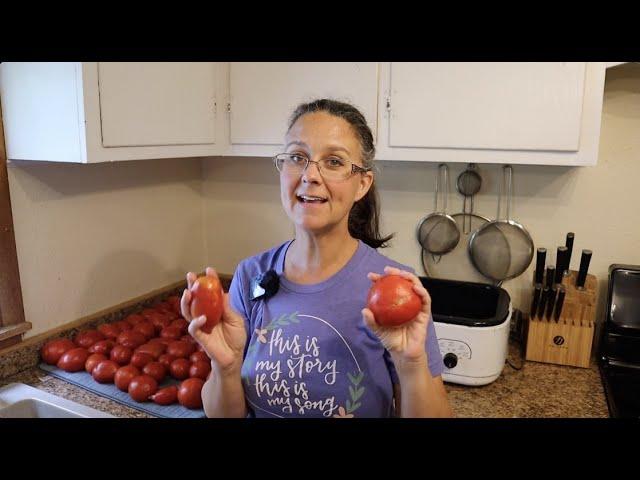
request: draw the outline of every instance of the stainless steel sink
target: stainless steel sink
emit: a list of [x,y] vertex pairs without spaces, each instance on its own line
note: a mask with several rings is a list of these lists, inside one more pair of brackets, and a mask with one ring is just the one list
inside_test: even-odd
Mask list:
[[60,397],[22,383],[12,383],[0,389],[0,418],[114,418],[114,416]]

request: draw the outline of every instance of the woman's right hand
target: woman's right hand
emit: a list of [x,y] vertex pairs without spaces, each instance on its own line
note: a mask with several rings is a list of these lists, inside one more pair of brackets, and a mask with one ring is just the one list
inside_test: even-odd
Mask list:
[[[188,332],[198,342],[212,361],[212,367],[217,367],[217,373],[222,374],[239,372],[243,361],[243,354],[247,336],[243,317],[236,312],[230,307],[227,293],[223,293],[223,308],[222,319],[213,329],[209,335],[200,329],[206,322],[206,316],[191,318],[190,303],[192,299],[191,288],[197,278],[196,274],[188,271],[187,278],[188,288],[184,290],[180,303],[182,316],[189,322]],[[206,267],[206,275],[218,278],[214,268]]]

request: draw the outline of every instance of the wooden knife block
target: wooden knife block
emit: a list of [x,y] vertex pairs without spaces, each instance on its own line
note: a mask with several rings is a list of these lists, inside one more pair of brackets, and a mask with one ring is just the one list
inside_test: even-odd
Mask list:
[[587,368],[589,367],[594,334],[597,294],[597,279],[594,275],[588,274],[585,283],[585,290],[579,290],[574,286],[578,271],[570,271],[570,275],[563,277],[562,285],[567,289],[561,314],[556,324],[553,314],[550,319],[529,317],[526,342],[526,360]]

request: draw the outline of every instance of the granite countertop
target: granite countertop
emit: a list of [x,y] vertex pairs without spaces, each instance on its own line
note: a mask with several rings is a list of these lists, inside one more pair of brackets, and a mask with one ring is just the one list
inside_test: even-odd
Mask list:
[[[507,363],[500,377],[489,385],[475,387],[450,384],[445,384],[454,413],[460,418],[508,418],[517,417],[540,418],[544,417],[597,418],[609,418],[605,395],[597,365],[594,361],[589,369],[532,362],[523,360],[519,345],[511,342],[508,361],[516,367],[523,367],[518,371]],[[0,380],[0,386],[15,382],[23,383],[122,418],[153,418],[153,416],[125,406],[58,379],[35,367]]]

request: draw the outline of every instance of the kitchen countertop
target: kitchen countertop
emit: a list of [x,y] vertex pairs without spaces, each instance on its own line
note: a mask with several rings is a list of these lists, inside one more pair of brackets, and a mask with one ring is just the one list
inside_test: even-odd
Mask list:
[[[516,367],[523,367],[518,371],[507,363],[500,377],[489,385],[475,387],[450,384],[445,384],[454,413],[458,418],[511,418],[515,417],[536,418],[550,417],[573,418],[609,418],[605,395],[597,365],[594,360],[589,369],[525,361],[521,357],[519,344],[511,343],[508,361]],[[60,380],[35,367],[0,380],[0,386],[14,382],[23,383],[122,418],[154,418],[150,415],[133,409]]]

